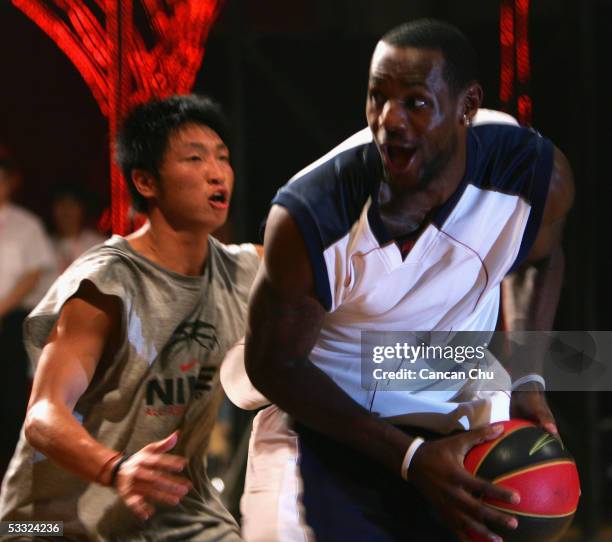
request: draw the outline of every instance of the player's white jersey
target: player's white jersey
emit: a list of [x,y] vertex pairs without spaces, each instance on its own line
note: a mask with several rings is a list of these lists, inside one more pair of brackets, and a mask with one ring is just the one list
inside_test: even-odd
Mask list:
[[[500,283],[507,273],[520,264],[531,247],[540,224],[552,167],[553,145],[533,130],[508,125],[486,124],[468,129],[467,167],[464,177],[454,195],[436,211],[413,240],[413,246],[403,259],[399,244],[387,232],[380,218],[376,197],[383,174],[381,160],[369,130],[363,130],[298,174],[278,192],[272,203],[284,206],[296,222],[306,243],[314,274],[318,298],[327,311],[319,338],[309,358],[358,403],[382,416],[444,432],[463,427],[468,428],[507,418],[509,401],[508,394],[461,389],[462,385],[414,391],[386,391],[366,389],[361,384],[361,331],[494,331],[498,315]],[[507,374],[498,368],[499,388],[508,390]]]

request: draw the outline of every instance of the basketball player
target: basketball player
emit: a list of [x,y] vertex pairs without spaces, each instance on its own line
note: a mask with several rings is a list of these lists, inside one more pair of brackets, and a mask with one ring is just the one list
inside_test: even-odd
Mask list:
[[234,180],[229,155],[226,123],[218,106],[204,97],[184,96],[149,103],[135,109],[127,118],[118,139],[118,159],[130,187],[136,209],[148,213],[148,223],[127,238],[116,236],[87,252],[66,270],[27,320],[27,347],[38,363],[24,431],[2,488],[1,519],[64,521],[64,536],[71,540],[175,540],[228,541],[240,540],[238,526],[219,501],[207,478],[205,454],[219,399],[218,366],[227,348],[243,334],[248,292],[259,262],[253,245],[225,246],[209,235],[226,221]]
[[[515,392],[474,390],[467,384],[458,391],[429,390],[374,392],[361,387],[361,331],[494,330],[498,316],[501,282],[511,273],[523,278],[529,266],[529,280],[513,280],[504,294],[514,309],[508,321],[528,329],[550,329],[557,303],[563,268],[561,237],[564,218],[573,200],[573,180],[567,160],[552,143],[532,130],[504,124],[470,125],[482,100],[473,48],[455,27],[425,19],[397,27],[384,36],[375,49],[371,63],[366,109],[369,130],[360,132],[295,177],[275,196],[265,230],[265,257],[251,296],[245,354],[246,369],[253,385],[274,404],[260,413],[254,422],[243,507],[246,541],[429,541],[467,540],[470,532],[496,541],[495,526],[516,528],[517,518],[482,505],[481,495],[515,503],[521,495],[468,475],[462,464],[466,452],[477,443],[499,436],[501,428],[493,423],[513,415],[533,419],[555,433],[556,428],[538,375],[515,375]],[[390,417],[403,419],[401,427],[387,421]]]

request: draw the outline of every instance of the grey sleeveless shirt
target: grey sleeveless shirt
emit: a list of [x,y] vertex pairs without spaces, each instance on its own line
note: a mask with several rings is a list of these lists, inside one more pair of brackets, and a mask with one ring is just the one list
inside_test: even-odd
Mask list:
[[64,536],[71,540],[178,540],[231,541],[240,540],[238,526],[219,500],[206,475],[206,449],[221,395],[218,368],[226,352],[244,333],[248,293],[259,263],[253,245],[226,246],[210,237],[208,257],[203,274],[198,277],[185,276],[166,270],[133,251],[125,239],[115,236],[105,243],[90,250],[69,267],[30,315],[25,323],[26,345],[32,361],[36,362],[63,305],[78,289],[83,279],[92,282],[102,293],[118,297],[122,304],[122,336],[118,350],[111,363],[98,366],[89,386],[76,405],[74,415],[94,438],[108,447],[132,453],[180,428],[180,440],[173,452],[187,457],[190,461],[184,474],[193,482],[193,488],[177,507],[158,505],[156,514],[146,522],[139,522],[123,504],[114,489],[87,482],[60,468],[28,444],[23,433],[3,484],[0,499],[0,520],[60,520],[64,522]]

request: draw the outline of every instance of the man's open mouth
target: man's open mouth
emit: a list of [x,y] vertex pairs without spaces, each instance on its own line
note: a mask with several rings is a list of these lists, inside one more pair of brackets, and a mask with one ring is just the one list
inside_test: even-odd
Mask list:
[[211,205],[215,208],[224,209],[228,207],[229,203],[228,193],[224,190],[220,190],[215,192],[210,196],[209,201]]
[[382,146],[384,156],[388,166],[395,171],[404,171],[409,165],[416,152],[416,148],[412,147],[388,144]]

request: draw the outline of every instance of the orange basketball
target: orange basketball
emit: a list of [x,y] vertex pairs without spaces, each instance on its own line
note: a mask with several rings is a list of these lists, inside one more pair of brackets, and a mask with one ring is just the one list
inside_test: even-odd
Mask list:
[[[511,530],[495,525],[490,528],[502,537],[505,542],[553,542],[558,540],[570,525],[578,505],[580,493],[580,482],[575,462],[560,440],[556,438],[542,428],[524,420],[514,419],[503,423],[505,432],[496,439],[476,446],[465,456],[464,465],[471,474],[516,491],[520,494],[521,500],[517,505],[485,498],[485,503],[494,508],[515,515],[519,524],[517,529]],[[475,542],[485,541],[482,537],[472,536]]]

